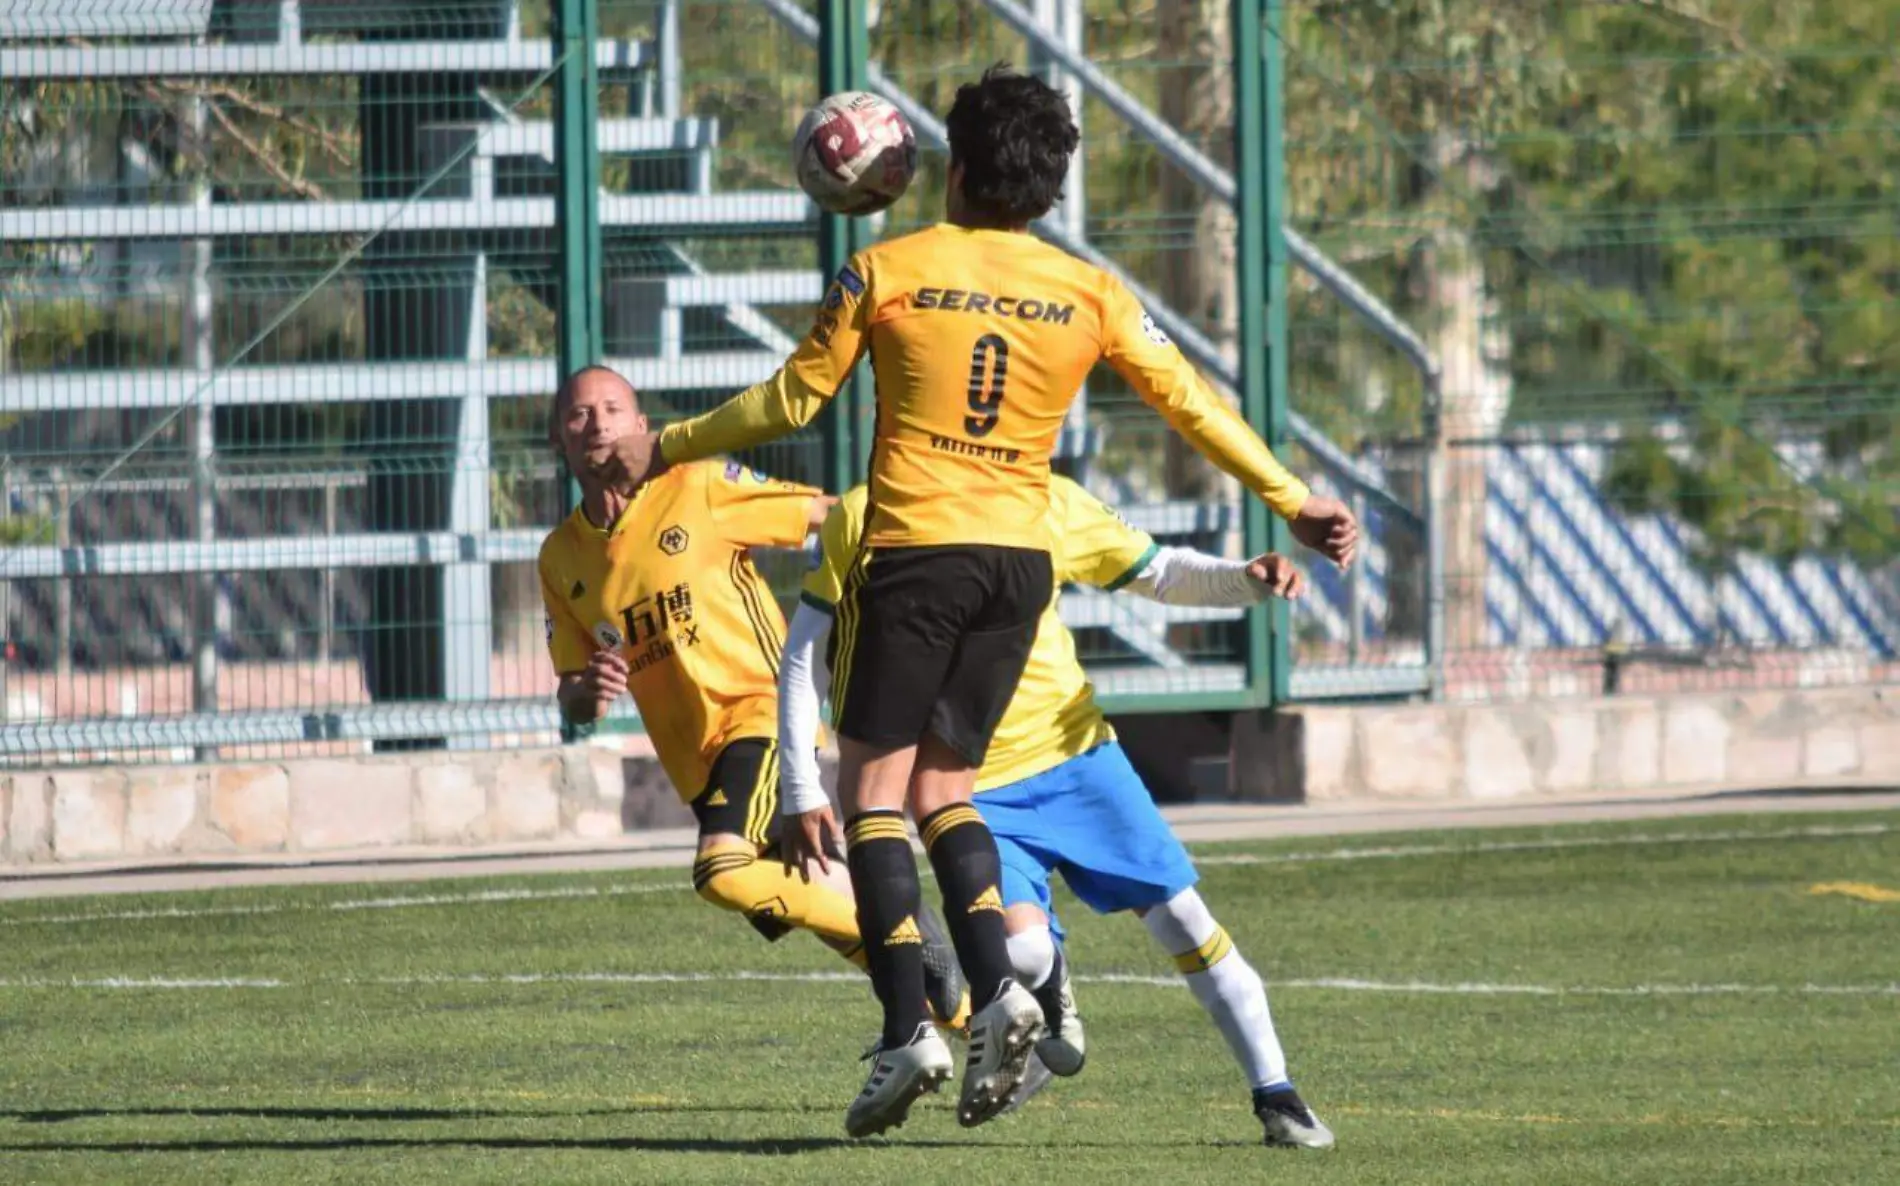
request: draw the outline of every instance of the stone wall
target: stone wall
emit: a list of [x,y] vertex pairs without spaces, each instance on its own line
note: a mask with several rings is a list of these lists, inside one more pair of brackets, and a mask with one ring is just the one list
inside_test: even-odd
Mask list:
[[[1900,689],[1866,688],[1471,704],[1309,707],[1223,719],[1209,714],[1172,718],[1166,741],[1146,738],[1134,721],[1123,733],[1158,792],[1169,777],[1159,753],[1217,770],[1195,748],[1225,750],[1229,796],[1248,800],[1475,799],[1900,784]],[[100,767],[0,774],[0,864],[19,865],[434,846],[613,840],[627,833],[692,823],[655,759],[598,745],[482,753],[441,753],[199,766]],[[1194,789],[1204,796],[1220,788],[1197,774]]]
[[654,760],[595,746],[484,753],[416,754],[255,764],[153,766],[17,772],[0,776],[0,856],[9,864],[250,853],[317,853],[327,850],[609,839],[637,830],[688,825],[693,821]]
[[1900,785],[1900,688],[1862,688],[1494,703],[1306,707],[1236,719],[1231,744],[1230,790],[1237,799],[1304,801],[1377,798],[1498,800],[1534,796]]

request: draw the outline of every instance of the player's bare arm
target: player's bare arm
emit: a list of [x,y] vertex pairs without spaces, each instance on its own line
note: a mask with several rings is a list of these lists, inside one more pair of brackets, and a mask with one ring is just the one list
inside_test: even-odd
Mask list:
[[614,702],[627,693],[629,670],[627,662],[617,649],[603,649],[596,652],[583,671],[561,675],[556,696],[563,716],[574,724],[591,724],[605,716]]
[[1346,503],[1336,498],[1314,494],[1305,499],[1299,511],[1288,521],[1290,533],[1303,545],[1321,553],[1342,568],[1349,567],[1355,558],[1359,540],[1359,524]]
[[808,516],[808,534],[815,534],[821,529],[831,510],[839,502],[835,496],[821,495],[812,500]]
[[830,873],[830,863],[826,850],[833,845],[842,846],[842,833],[829,804],[796,815],[789,820],[780,841],[784,865],[789,872],[796,872],[805,882],[811,879],[811,867],[814,863],[822,873]]
[[1305,576],[1288,557],[1277,553],[1266,553],[1247,563],[1245,571],[1247,576],[1264,590],[1267,596],[1291,600],[1296,600],[1303,596],[1305,589]]

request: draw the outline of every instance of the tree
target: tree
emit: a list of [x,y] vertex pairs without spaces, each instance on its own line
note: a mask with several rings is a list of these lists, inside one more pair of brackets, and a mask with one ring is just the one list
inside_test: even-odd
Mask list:
[[[1836,0],[1811,6],[1731,6],[1743,16],[1715,18],[1686,3],[1484,5],[1436,0],[1341,1],[1304,5],[1289,12],[1290,183],[1296,215],[1424,331],[1445,368],[1445,434],[1475,443],[1445,454],[1456,507],[1447,543],[1454,644],[1477,641],[1482,627],[1484,451],[1504,430],[1595,419],[1624,439],[1606,489],[1628,509],[1666,510],[1699,527],[1709,563],[1718,567],[1743,548],[1782,557],[1813,549],[1894,555],[1892,488],[1900,465],[1891,410],[1900,343],[1886,316],[1900,288],[1900,248],[1892,231],[1891,6],[1875,0]],[[1334,414],[1328,422],[1350,437],[1356,418]]]

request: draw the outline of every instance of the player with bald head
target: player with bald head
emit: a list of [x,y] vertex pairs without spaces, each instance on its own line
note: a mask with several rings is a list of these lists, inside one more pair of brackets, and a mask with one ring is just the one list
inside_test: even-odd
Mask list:
[[[563,717],[580,725],[599,721],[619,698],[631,694],[662,765],[700,826],[693,886],[706,901],[742,915],[765,937],[775,941],[793,928],[808,930],[861,968],[867,964],[849,883],[843,875],[807,880],[787,872],[776,851],[780,825],[777,679],[786,623],[750,556],[753,547],[799,547],[824,520],[832,501],[813,487],[771,479],[735,462],[709,461],[683,465],[631,492],[595,476],[622,436],[648,430],[637,394],[621,374],[595,365],[568,376],[554,398],[549,440],[582,487],[581,505],[543,541],[538,564],[550,655],[559,678],[557,695]],[[931,1014],[955,1020],[963,988],[940,924],[933,924],[936,972],[926,987]]]

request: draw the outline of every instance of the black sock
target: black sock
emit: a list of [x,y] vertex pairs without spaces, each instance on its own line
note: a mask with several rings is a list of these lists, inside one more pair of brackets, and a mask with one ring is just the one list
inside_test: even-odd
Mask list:
[[915,919],[921,903],[918,873],[901,812],[870,811],[851,817],[846,824],[847,859],[873,986],[884,1010],[883,1043],[888,1050],[909,1044],[925,1019],[925,983],[922,937]]
[[[1061,985],[1065,972],[1065,955],[1063,943],[1051,937],[1053,956],[1047,978],[1033,992],[1040,998],[1047,994],[1052,999],[1059,994]],[[1050,1017],[1049,1022],[1053,1025],[1054,1019]]]
[[1290,1082],[1267,1088],[1254,1088],[1252,1094],[1253,1109],[1257,1113],[1266,1110],[1273,1110],[1292,1114],[1303,1119],[1309,1109]]
[[944,914],[970,991],[972,1011],[982,1009],[994,999],[1013,972],[1008,956],[1003,906],[1000,894],[1001,864],[994,838],[976,810],[965,802],[940,809],[922,821],[919,828],[943,895]]

